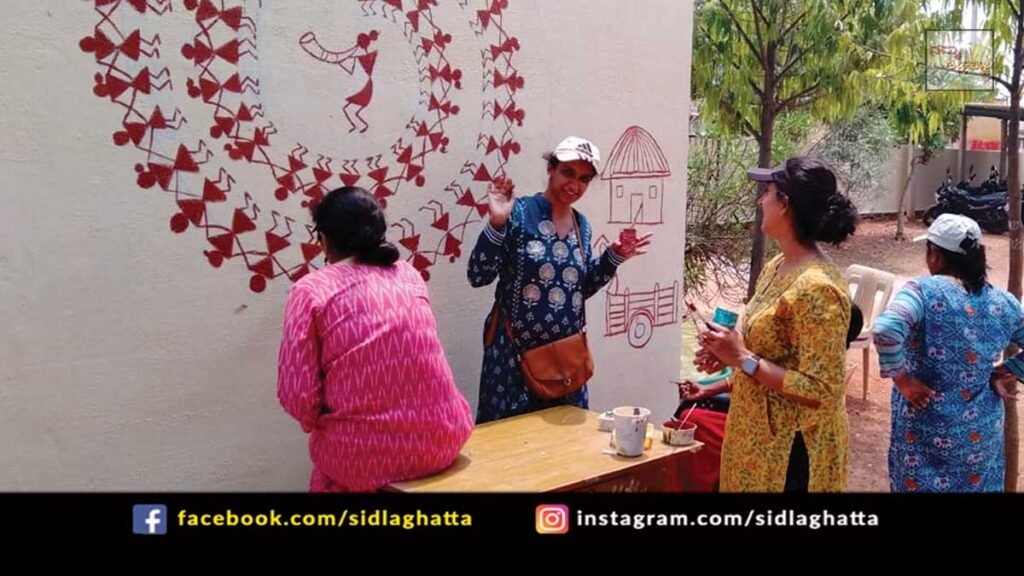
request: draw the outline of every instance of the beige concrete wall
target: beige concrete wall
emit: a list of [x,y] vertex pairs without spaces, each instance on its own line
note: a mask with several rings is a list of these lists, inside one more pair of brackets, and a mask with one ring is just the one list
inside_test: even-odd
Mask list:
[[[666,157],[672,174],[656,182],[659,218],[640,227],[655,234],[651,253],[621,269],[613,301],[630,301],[636,322],[612,327],[605,320],[613,298],[604,290],[586,305],[598,367],[591,398],[596,411],[627,403],[649,405],[660,418],[673,409],[680,343],[673,313],[681,292],[693,2],[674,0],[528,0],[416,3],[409,0],[274,2],[243,1],[114,3],[11,1],[1,25],[0,179],[5,207],[0,213],[0,488],[12,490],[306,490],[309,466],[304,435],[276,403],[276,359],[284,297],[293,278],[321,262],[306,246],[312,240],[304,200],[348,181],[387,196],[391,237],[427,276],[443,338],[461,390],[476,403],[483,322],[493,290],[471,290],[465,277],[466,258],[481,229],[480,206],[488,176],[509,174],[525,194],[544,184],[543,153],[569,133],[592,139],[608,158],[618,140],[640,126]],[[621,225],[611,223],[613,181],[596,181],[580,204],[600,236],[615,237]],[[671,313],[645,320],[642,296],[657,290]]]

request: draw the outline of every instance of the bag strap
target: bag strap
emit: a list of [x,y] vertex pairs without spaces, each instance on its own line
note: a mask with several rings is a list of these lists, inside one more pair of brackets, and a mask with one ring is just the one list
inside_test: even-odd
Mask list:
[[582,261],[581,264],[585,277],[588,263],[584,249],[581,233],[577,222],[577,218],[575,209],[570,208],[572,215],[573,226],[577,239]]
[[515,352],[517,361],[521,361],[521,352],[516,344],[514,336],[512,332],[510,324],[507,318],[503,318],[503,322],[510,344]]
[[493,344],[495,338],[499,323],[503,324],[506,334],[508,337],[511,345],[516,354],[517,360],[520,359],[520,352],[516,344],[508,319],[503,316],[498,299],[492,307],[491,318],[485,338],[485,343],[488,348]]
[[[580,286],[581,294],[584,292],[587,279],[587,272],[588,260],[586,252],[586,248],[582,240],[582,236],[578,224],[575,209],[570,208],[572,216],[574,229],[578,241],[578,245],[581,257],[582,276],[580,280],[581,282]],[[581,307],[580,314],[582,320],[580,331],[586,339],[586,305],[585,300]]]
[[492,307],[491,318],[485,337],[485,346],[489,347],[493,344],[497,329],[498,319],[498,315],[500,311],[497,299]]
[[[500,317],[502,316],[500,290],[495,290],[495,300],[492,309],[491,320],[485,339],[486,346],[489,347],[493,344],[496,334]],[[507,222],[506,241],[505,248],[509,248],[508,243],[512,241],[513,236],[512,232],[514,228],[517,213],[516,211],[522,208],[523,202],[517,200],[513,205],[512,211]],[[511,281],[514,293],[518,293],[520,289],[520,274],[516,273]],[[511,257],[515,257],[516,250],[511,250]],[[514,339],[512,339],[513,346],[514,348]]]

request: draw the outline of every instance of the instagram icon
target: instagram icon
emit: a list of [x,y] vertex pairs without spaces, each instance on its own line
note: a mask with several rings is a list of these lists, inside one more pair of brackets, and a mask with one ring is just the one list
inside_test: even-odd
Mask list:
[[569,528],[569,510],[567,506],[563,505],[539,505],[536,510],[536,529],[539,534],[564,534],[568,532]]

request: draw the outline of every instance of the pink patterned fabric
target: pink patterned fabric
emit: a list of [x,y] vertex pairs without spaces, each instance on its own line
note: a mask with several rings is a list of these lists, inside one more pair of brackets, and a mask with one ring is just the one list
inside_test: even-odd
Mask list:
[[393,482],[431,475],[451,466],[474,428],[470,406],[456,386],[437,333],[426,285],[417,271],[402,260],[391,267],[336,264],[305,276],[291,288],[286,304],[283,336],[279,356],[278,397],[283,407],[310,434],[309,451],[314,466],[309,489],[314,492],[373,491]]

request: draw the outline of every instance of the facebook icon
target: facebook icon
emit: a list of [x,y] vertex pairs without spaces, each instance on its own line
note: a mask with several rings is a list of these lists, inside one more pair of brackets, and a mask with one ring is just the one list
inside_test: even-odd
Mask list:
[[133,531],[135,534],[156,535],[162,535],[166,534],[167,526],[167,510],[165,505],[142,504],[133,506]]

